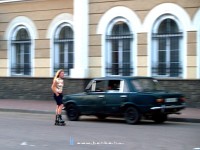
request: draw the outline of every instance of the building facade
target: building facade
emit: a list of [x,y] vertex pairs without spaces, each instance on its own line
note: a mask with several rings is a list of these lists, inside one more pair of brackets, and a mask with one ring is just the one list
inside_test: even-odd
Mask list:
[[52,78],[57,70],[62,67],[65,71],[66,77],[78,79],[84,79],[114,75],[139,76],[152,76],[160,79],[169,80],[200,80],[200,0],[194,0],[187,1],[183,0],[142,0],[55,0],[0,0],[0,78],[32,78],[33,80],[39,78]]
[[117,0],[60,0],[56,1],[52,0],[11,0],[0,2],[0,76],[17,76],[46,77],[52,77],[58,68],[64,68],[67,76],[74,78],[98,77],[110,75],[136,75],[152,76],[164,78],[199,79],[200,74],[200,0],[187,1],[183,0],[178,1],[172,0],[168,1],[144,0],[146,1],[132,0],[123,1]]

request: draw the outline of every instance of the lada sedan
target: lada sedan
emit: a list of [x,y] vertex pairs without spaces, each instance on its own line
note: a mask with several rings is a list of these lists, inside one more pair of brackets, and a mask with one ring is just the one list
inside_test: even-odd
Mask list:
[[171,114],[179,113],[179,111],[185,108],[185,97],[180,93],[163,90],[156,79],[149,77],[134,77],[113,76],[107,77],[97,78],[90,81],[83,93],[73,94],[64,96],[63,101],[65,108],[67,117],[70,121],[74,121],[78,120],[81,115],[95,115],[100,119],[104,119],[109,116],[116,117],[123,117],[128,124],[135,124],[139,122],[143,118],[150,119],[158,123],[162,123],[167,120],[168,115]]

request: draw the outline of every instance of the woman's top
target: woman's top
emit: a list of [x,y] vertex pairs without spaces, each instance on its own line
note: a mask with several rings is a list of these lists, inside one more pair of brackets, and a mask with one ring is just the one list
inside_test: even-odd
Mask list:
[[62,93],[63,89],[64,83],[63,79],[59,78],[56,79],[57,87],[56,85],[57,91],[58,93]]

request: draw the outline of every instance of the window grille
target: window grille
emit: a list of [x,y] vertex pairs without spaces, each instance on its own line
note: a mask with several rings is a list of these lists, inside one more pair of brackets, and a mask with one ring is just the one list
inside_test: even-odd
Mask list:
[[11,52],[12,57],[11,64],[11,75],[31,75],[31,40],[26,30],[26,29],[23,28],[19,30],[13,40],[11,40],[12,50],[12,54]]
[[65,26],[60,30],[59,35],[57,38],[55,36],[54,43],[55,47],[54,54],[54,74],[60,69],[64,69],[65,71],[65,75],[69,76],[70,74],[70,69],[72,69],[74,65],[74,43],[73,32],[71,28],[67,26]]
[[182,73],[182,63],[180,58],[181,52],[181,47],[180,45],[181,41],[182,36],[183,38],[183,33],[179,31],[175,21],[171,19],[165,19],[160,25],[158,29],[158,32],[152,34],[152,38],[155,44],[154,48],[155,50],[153,56],[155,58],[156,55],[156,59],[153,59],[152,60],[152,72],[153,76],[157,76],[174,77],[180,77]]
[[129,28],[127,24],[123,22],[117,22],[113,27],[110,35],[107,35],[106,38],[107,44],[109,45],[107,51],[108,51],[107,55],[106,74],[109,75],[120,75],[129,76],[133,74],[132,57],[131,58],[132,51],[131,53],[132,46],[133,34],[130,33]]

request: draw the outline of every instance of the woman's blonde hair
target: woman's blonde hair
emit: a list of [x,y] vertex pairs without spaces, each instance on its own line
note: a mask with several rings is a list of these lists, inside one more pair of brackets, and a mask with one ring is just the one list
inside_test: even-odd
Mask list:
[[53,81],[55,81],[59,76],[61,72],[65,72],[63,71],[65,70],[61,69],[57,71],[54,77]]

